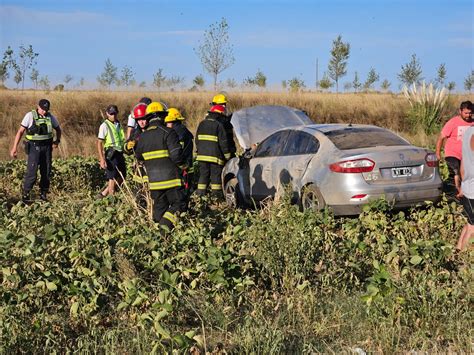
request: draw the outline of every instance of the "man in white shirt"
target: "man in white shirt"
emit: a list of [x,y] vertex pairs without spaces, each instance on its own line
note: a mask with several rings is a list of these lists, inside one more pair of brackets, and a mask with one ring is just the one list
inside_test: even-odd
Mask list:
[[[38,103],[36,110],[32,110],[25,115],[16,134],[10,154],[13,159],[17,158],[17,153],[18,145],[24,133],[26,132],[25,152],[28,155],[27,168],[24,179],[23,186],[22,198],[24,202],[28,202],[30,198],[30,193],[36,181],[37,171],[39,167],[41,177],[40,182],[40,198],[47,201],[47,195],[50,185],[50,179],[52,164],[52,148],[57,148],[60,142],[61,134],[61,130],[58,120],[49,112],[50,108],[50,102],[46,99],[41,99]],[[56,140],[53,141],[53,128],[56,132]]]

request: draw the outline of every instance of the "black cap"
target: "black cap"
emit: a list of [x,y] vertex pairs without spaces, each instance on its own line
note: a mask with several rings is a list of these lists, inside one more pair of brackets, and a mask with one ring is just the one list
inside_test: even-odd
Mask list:
[[147,105],[148,105],[153,101],[148,97],[142,97],[139,101],[139,103],[143,103]]
[[106,110],[106,114],[107,113],[111,115],[114,115],[118,114],[119,111],[117,106],[115,105],[109,105]]
[[41,99],[40,101],[39,99],[38,105],[40,108],[46,111],[49,111],[50,107],[50,103],[49,100],[45,99]]

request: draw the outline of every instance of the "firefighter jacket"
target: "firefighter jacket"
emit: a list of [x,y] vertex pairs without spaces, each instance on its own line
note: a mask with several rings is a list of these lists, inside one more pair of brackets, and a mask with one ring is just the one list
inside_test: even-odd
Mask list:
[[135,148],[135,152],[138,160],[144,161],[149,183],[150,190],[164,190],[176,187],[183,186],[181,171],[180,167],[183,167],[184,160],[183,155],[182,148],[179,142],[178,136],[174,130],[163,125],[159,119],[152,119],[148,128],[142,134]]
[[129,155],[133,153],[133,149],[129,150],[127,147],[127,143],[131,141],[135,141],[136,144],[138,142],[143,131],[140,126],[136,126],[131,133],[129,138],[124,144],[123,151],[127,154]]
[[210,112],[198,126],[196,142],[197,152],[196,160],[204,162],[215,163],[223,166],[230,157],[229,146],[227,140],[227,135],[224,126],[219,120],[219,114],[215,112]]
[[232,114],[228,115],[219,114],[219,120],[223,125],[226,132],[227,141],[228,145],[228,149],[231,157],[235,157],[236,155],[236,146],[234,141],[233,130],[233,126],[231,122]]
[[193,161],[193,140],[194,138],[191,132],[187,128],[186,126],[179,121],[175,121],[172,128],[173,128],[177,134],[181,145],[183,149],[183,153],[185,162],[189,169],[192,169]]

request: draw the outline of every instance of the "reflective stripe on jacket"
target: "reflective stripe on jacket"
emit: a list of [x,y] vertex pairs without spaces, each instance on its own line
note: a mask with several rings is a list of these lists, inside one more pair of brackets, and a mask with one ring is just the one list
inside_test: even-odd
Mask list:
[[[50,114],[48,113],[44,116],[39,116],[36,110],[32,110],[33,118],[33,126],[36,126],[36,132],[33,134],[28,134],[28,130],[27,132],[26,139],[32,141],[44,141],[53,139],[53,133],[52,122]],[[30,129],[31,131],[31,126]]]
[[205,162],[214,163],[221,165],[224,165],[226,161],[230,158],[229,146],[227,140],[227,135],[224,126],[219,120],[218,114],[213,112],[208,114],[204,120],[198,125],[196,141],[197,153],[196,160]]

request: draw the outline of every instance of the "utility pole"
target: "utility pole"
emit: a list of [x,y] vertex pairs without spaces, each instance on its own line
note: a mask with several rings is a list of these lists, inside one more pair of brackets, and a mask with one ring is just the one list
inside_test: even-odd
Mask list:
[[316,58],[316,82],[315,84],[317,90],[319,86],[319,77],[318,62],[318,58]]

